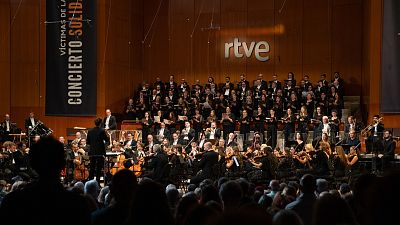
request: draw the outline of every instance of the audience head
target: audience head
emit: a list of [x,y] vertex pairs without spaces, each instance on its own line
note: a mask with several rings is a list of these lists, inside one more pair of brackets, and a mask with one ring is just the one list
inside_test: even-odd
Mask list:
[[42,138],[36,143],[31,147],[29,155],[30,161],[32,167],[39,175],[40,179],[54,179],[58,180],[60,175],[61,170],[66,166],[64,147],[63,144],[56,140],[54,137],[49,136]]
[[316,180],[314,176],[310,174],[304,174],[300,180],[300,189],[302,193],[314,193],[314,192],[316,189]]
[[125,169],[119,171],[113,175],[111,182],[109,186],[109,190],[117,205],[118,204],[122,204],[127,205],[131,203],[134,196],[134,194],[137,188],[137,180],[135,175],[132,171]]

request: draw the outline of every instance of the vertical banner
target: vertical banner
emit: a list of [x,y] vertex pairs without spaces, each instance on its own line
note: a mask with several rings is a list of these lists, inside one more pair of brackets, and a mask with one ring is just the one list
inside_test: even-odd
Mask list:
[[46,3],[46,105],[46,115],[73,116],[89,116],[96,115],[97,92],[96,69],[96,64],[97,60],[96,53],[96,0],[47,0]]
[[388,113],[400,113],[400,99],[399,101],[400,93],[400,1],[396,0],[384,0],[382,45],[381,78],[381,112]]

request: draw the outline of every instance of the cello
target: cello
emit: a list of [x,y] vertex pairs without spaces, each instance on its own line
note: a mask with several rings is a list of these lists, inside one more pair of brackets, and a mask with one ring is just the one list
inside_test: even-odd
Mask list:
[[75,180],[79,181],[86,180],[89,176],[89,172],[85,167],[84,163],[82,161],[82,157],[83,156],[79,155],[77,156],[76,156],[74,161],[75,165],[74,176]]

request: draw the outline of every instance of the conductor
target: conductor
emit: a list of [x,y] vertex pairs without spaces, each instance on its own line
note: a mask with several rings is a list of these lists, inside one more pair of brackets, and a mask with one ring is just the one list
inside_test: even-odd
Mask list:
[[96,175],[96,179],[99,183],[102,170],[104,166],[104,159],[106,152],[105,148],[105,144],[108,140],[105,130],[101,128],[102,120],[101,118],[97,118],[94,122],[95,123],[95,127],[89,130],[87,136],[87,144],[90,146],[89,151],[90,163],[89,178],[90,180],[94,178]]

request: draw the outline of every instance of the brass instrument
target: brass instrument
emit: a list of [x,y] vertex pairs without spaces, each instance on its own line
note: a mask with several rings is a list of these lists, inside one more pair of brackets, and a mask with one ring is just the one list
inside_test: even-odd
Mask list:
[[362,129],[360,133],[362,133],[360,134],[366,138],[368,134],[368,132],[372,130],[374,126],[375,126],[380,123],[383,119],[383,117],[378,118],[377,120],[373,120],[372,123],[371,123],[363,129]]

